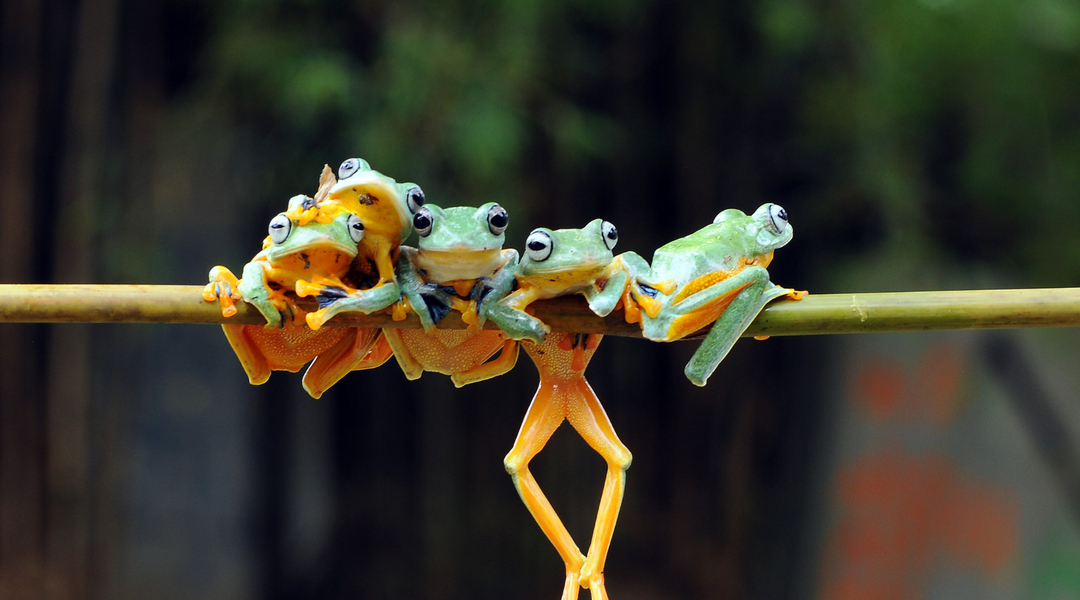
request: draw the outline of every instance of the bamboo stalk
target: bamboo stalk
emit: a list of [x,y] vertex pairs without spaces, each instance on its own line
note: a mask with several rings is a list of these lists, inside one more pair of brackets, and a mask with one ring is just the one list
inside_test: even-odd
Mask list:
[[[746,331],[746,336],[770,336],[1035,327],[1080,326],[1080,288],[985,290],[848,294],[811,294],[799,301],[783,299],[770,304]],[[201,296],[202,286],[150,285],[87,285],[0,285],[0,322],[93,323],[222,323],[257,324],[265,322],[253,307],[239,301],[237,316],[224,319],[217,304],[205,302]],[[633,337],[642,337],[637,325],[624,323],[621,311],[603,319],[593,315],[580,295],[534,303],[535,315],[556,330]],[[339,315],[327,325],[346,326],[419,328],[415,315],[397,323],[387,315]],[[439,326],[450,330],[466,327],[454,311]],[[315,303],[309,299],[297,299],[301,308],[314,309]]]

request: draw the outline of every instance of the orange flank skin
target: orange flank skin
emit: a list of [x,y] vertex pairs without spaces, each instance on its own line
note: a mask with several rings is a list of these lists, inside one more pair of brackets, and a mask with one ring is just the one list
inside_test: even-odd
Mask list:
[[[591,598],[607,600],[603,570],[622,499],[625,483],[625,472],[632,460],[631,454],[618,438],[602,406],[584,377],[584,371],[602,337],[598,335],[558,334],[549,336],[542,344],[522,343],[540,372],[540,385],[529,408],[513,447],[503,461],[522,499],[565,563],[566,573],[562,600],[576,600],[580,587],[591,589]],[[608,470],[588,554],[583,555],[528,469],[529,462],[544,446],[563,421],[568,421],[587,443],[606,460]]]

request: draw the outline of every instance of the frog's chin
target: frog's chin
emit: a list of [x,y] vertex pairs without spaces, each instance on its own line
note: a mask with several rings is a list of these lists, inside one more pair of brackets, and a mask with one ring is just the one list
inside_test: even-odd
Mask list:
[[434,251],[425,249],[417,254],[415,260],[416,266],[427,273],[426,278],[430,281],[442,282],[467,279],[476,279],[482,277],[489,277],[506,263],[507,259],[502,256],[501,248],[480,250],[457,250],[451,249]]

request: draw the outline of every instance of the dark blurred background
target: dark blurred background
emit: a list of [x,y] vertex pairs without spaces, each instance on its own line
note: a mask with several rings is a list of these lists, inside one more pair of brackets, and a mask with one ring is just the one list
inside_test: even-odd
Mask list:
[[[993,287],[1076,286],[1080,279],[1080,0],[679,1],[611,0],[490,1],[6,0],[0,6],[0,282],[202,283],[216,263],[238,271],[258,249],[268,221],[297,193],[314,194],[321,166],[359,155],[392,178],[422,184],[430,201],[444,206],[499,201],[512,215],[507,237],[516,248],[534,226],[578,227],[599,216],[619,226],[620,247],[643,254],[706,224],[722,209],[776,202],[787,208],[796,234],[770,268],[775,282],[816,293]],[[0,325],[0,598],[555,598],[563,565],[519,500],[501,464],[537,383],[528,358],[507,376],[458,390],[436,373],[408,384],[393,362],[376,371],[350,374],[319,401],[304,396],[298,376],[276,373],[263,387],[251,387],[217,326],[15,325]],[[587,374],[634,459],[606,573],[616,600],[687,598],[1080,598],[1077,332],[1061,330],[992,336],[960,333],[742,341],[703,390],[689,385],[680,371],[695,346],[607,338]],[[602,461],[566,426],[533,463],[537,477],[582,547],[587,546],[605,472]]]

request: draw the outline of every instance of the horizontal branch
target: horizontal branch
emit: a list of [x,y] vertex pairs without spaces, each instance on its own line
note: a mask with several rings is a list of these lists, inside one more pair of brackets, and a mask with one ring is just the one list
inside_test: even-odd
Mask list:
[[[1080,288],[952,291],[851,294],[811,294],[798,301],[783,299],[771,303],[745,332],[747,336],[767,336],[1064,326],[1080,326]],[[0,285],[0,322],[91,323],[226,323],[259,324],[265,321],[253,307],[239,301],[237,316],[223,318],[218,305],[201,299],[202,286],[144,285]],[[603,319],[592,314],[581,296],[535,302],[535,315],[558,331],[641,337],[639,326],[625,323],[621,311]],[[373,327],[420,327],[418,319],[412,315],[404,321],[394,322],[389,315],[356,315],[335,316],[327,325]],[[458,314],[453,311],[439,326],[448,329],[465,328]],[[316,304],[310,299],[297,299],[299,306],[313,310]]]

